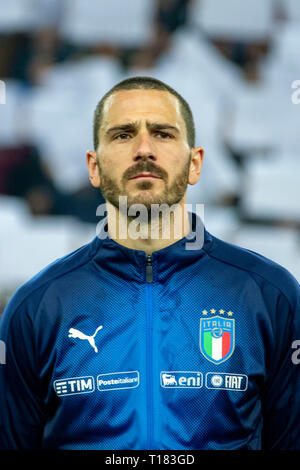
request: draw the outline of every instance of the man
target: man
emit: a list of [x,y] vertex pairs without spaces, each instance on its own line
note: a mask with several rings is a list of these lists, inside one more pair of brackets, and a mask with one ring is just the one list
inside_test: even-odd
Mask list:
[[[232,449],[300,449],[300,369],[293,357],[300,334],[300,285],[284,268],[257,254],[221,241],[206,231],[197,213],[188,213],[185,203],[187,184],[194,184],[199,180],[203,159],[203,148],[195,147],[193,119],[188,105],[172,88],[152,78],[138,77],[123,81],[107,93],[96,108],[94,123],[94,151],[87,152],[87,162],[91,183],[100,188],[107,204],[107,214],[95,239],[75,252],[55,262],[22,287],[12,298],[1,319],[0,338],[6,343],[7,359],[0,369],[1,423],[0,448],[113,449]],[[164,205],[175,210],[156,213],[151,209]]]

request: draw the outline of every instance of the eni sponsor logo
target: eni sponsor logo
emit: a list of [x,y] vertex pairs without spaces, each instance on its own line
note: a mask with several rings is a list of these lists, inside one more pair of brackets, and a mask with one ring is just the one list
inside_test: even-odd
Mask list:
[[223,373],[207,372],[205,378],[205,387],[209,389],[230,390],[245,391],[248,386],[248,379],[247,375],[243,374]]
[[161,387],[166,388],[201,388],[203,384],[203,374],[198,371],[161,371],[160,376],[160,381]]

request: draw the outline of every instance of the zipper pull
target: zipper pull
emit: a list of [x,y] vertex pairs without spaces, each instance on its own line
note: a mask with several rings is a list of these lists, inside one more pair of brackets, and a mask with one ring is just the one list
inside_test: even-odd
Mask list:
[[146,272],[146,281],[148,282],[152,282],[153,278],[153,274],[152,265],[151,255],[147,255]]

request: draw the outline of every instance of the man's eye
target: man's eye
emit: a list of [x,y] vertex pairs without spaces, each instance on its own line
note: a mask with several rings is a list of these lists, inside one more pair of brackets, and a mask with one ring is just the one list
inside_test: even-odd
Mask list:
[[114,139],[119,140],[125,140],[131,136],[127,133],[122,133],[117,135],[114,138]]
[[160,131],[155,134],[160,138],[166,139],[168,138],[172,138],[173,136],[165,132]]

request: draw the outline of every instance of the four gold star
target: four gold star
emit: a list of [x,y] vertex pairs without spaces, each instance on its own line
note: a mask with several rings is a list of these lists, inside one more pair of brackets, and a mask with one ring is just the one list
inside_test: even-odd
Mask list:
[[[221,309],[219,309],[219,313],[222,315],[226,313],[225,310]],[[210,313],[214,314],[216,313],[216,309],[210,309]],[[228,316],[232,316],[233,314],[233,312],[232,311],[228,311],[227,314]],[[205,316],[206,315],[209,313],[207,310],[203,310],[202,312]]]

